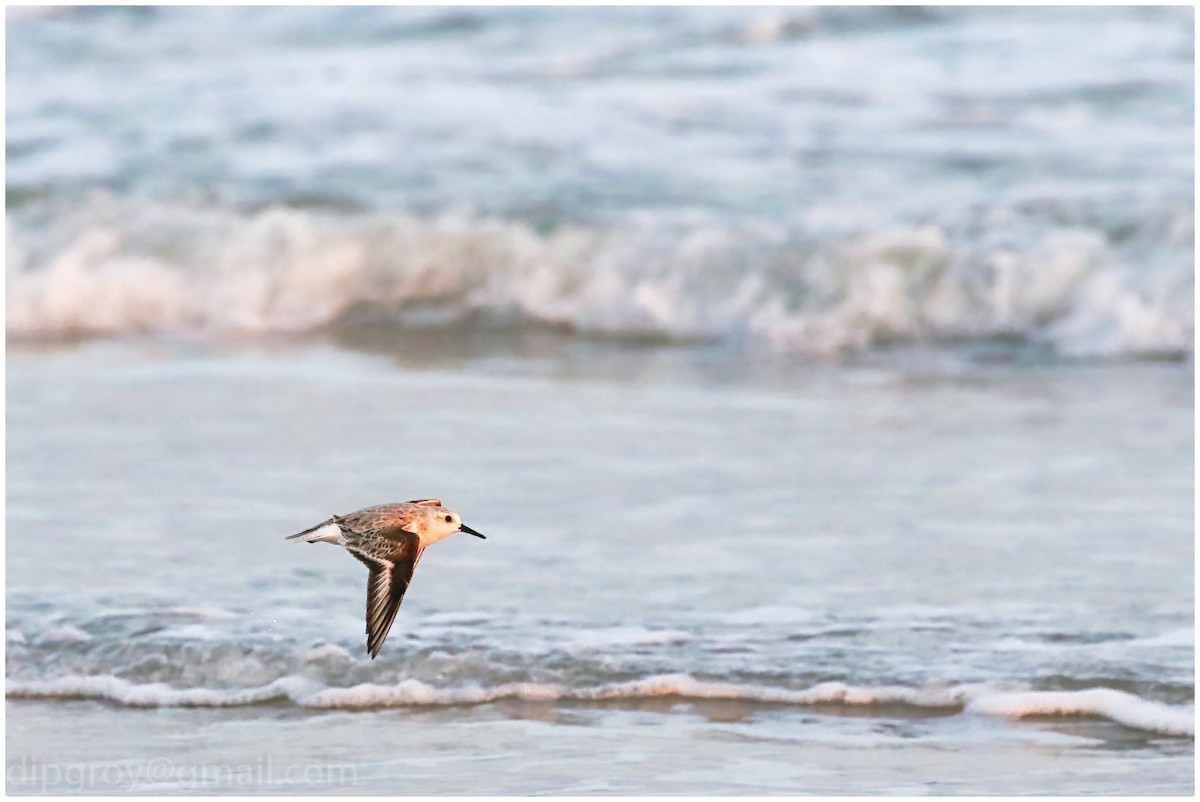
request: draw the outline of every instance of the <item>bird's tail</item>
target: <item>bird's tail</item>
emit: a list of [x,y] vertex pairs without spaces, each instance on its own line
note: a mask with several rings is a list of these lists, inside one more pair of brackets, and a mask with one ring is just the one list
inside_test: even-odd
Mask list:
[[308,529],[287,537],[288,540],[303,538],[308,543],[325,542],[335,544],[340,544],[343,536],[342,531],[337,522],[337,515]]

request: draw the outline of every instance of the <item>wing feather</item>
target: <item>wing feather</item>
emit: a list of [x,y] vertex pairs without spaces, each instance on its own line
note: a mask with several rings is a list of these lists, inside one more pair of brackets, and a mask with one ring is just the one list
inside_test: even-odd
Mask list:
[[350,553],[366,565],[369,571],[366,606],[367,650],[373,660],[377,656],[389,632],[409,584],[421,551],[419,538],[411,533],[403,532],[398,536],[391,533],[387,541],[388,549],[383,552],[356,546],[346,548]]

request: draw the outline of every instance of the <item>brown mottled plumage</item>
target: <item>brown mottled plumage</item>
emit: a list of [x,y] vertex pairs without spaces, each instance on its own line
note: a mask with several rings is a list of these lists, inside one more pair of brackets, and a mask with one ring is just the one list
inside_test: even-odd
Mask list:
[[440,500],[431,498],[369,507],[344,515],[336,515],[287,539],[304,538],[306,543],[324,542],[341,545],[369,569],[366,611],[367,650],[373,660],[377,656],[392,624],[423,550],[431,544],[459,531],[481,537],[485,537],[462,523],[457,513],[443,507]]

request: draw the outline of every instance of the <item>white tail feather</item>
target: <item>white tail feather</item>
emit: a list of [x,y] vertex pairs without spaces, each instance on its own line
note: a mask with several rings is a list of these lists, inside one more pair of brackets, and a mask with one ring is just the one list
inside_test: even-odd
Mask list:
[[337,545],[341,545],[343,536],[340,527],[336,524],[331,522],[304,535],[301,539],[307,543],[325,542]]

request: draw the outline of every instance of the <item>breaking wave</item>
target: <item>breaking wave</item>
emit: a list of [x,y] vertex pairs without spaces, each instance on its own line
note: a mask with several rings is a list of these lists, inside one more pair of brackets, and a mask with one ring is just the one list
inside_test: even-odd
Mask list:
[[916,709],[946,709],[1016,719],[1031,716],[1087,716],[1103,718],[1133,729],[1170,736],[1194,736],[1194,709],[1151,701],[1119,690],[1098,688],[1076,691],[1014,691],[1011,686],[989,683],[914,688],[898,686],[859,687],[837,682],[822,683],[804,690],[701,680],[684,674],[650,676],[639,680],[575,688],[553,683],[521,682],[482,686],[440,688],[414,679],[390,685],[367,683],[341,688],[327,687],[311,679],[289,675],[258,687],[221,690],[210,688],[176,688],[164,683],[139,684],[109,675],[65,677],[51,680],[8,680],[8,698],[36,698],[97,699],[132,707],[231,707],[284,702],[312,709],[355,709],[479,705],[508,699],[535,702],[597,702],[673,698],[684,700],[732,701],[781,706],[910,707]]
[[[820,713],[857,712],[884,715],[978,715],[1014,719],[1030,717],[1092,717],[1154,734],[1194,736],[1194,697],[1190,672],[1168,670],[1174,657],[1149,662],[1143,679],[1130,679],[1127,667],[1135,655],[1127,654],[1106,672],[1061,674],[1007,663],[1011,675],[972,674],[973,682],[952,682],[962,672],[951,666],[930,669],[863,667],[852,680],[840,674],[847,663],[843,652],[832,668],[824,666],[819,652],[782,652],[723,663],[715,658],[730,642],[725,635],[709,641],[688,631],[625,625],[592,629],[566,625],[514,649],[506,634],[494,641],[477,632],[463,640],[463,628],[479,625],[456,617],[433,616],[399,648],[373,660],[363,659],[357,637],[349,644],[316,639],[297,643],[263,630],[259,617],[219,607],[168,607],[113,609],[72,623],[57,613],[47,620],[10,621],[6,631],[7,694],[10,699],[90,699],[136,708],[286,706],[308,709],[365,709],[481,705],[506,701],[583,705],[640,704],[668,713],[675,702],[820,708]],[[1170,630],[1155,637],[1120,641],[1137,649],[1169,649],[1175,656],[1192,655],[1190,631]],[[757,610],[755,628],[760,636],[765,617]]]
[[688,342],[730,342],[825,358],[897,343],[966,342],[999,338],[1041,345],[1063,356],[1111,358],[1187,358],[1192,354],[1193,325],[1190,229],[1178,220],[1158,235],[1157,251],[1176,249],[1185,256],[1152,266],[1135,265],[1109,244],[1103,232],[1084,228],[1049,229],[1019,245],[931,226],[893,228],[829,237],[769,225],[720,223],[684,215],[634,216],[606,227],[564,225],[541,230],[528,223],[457,214],[426,218],[401,213],[344,215],[279,206],[253,214],[182,205],[145,205],[103,196],[41,230],[8,222],[7,334],[17,340],[157,334],[216,336],[317,331],[336,325],[371,324],[404,329],[485,322],[490,326],[538,324],[589,336]]

